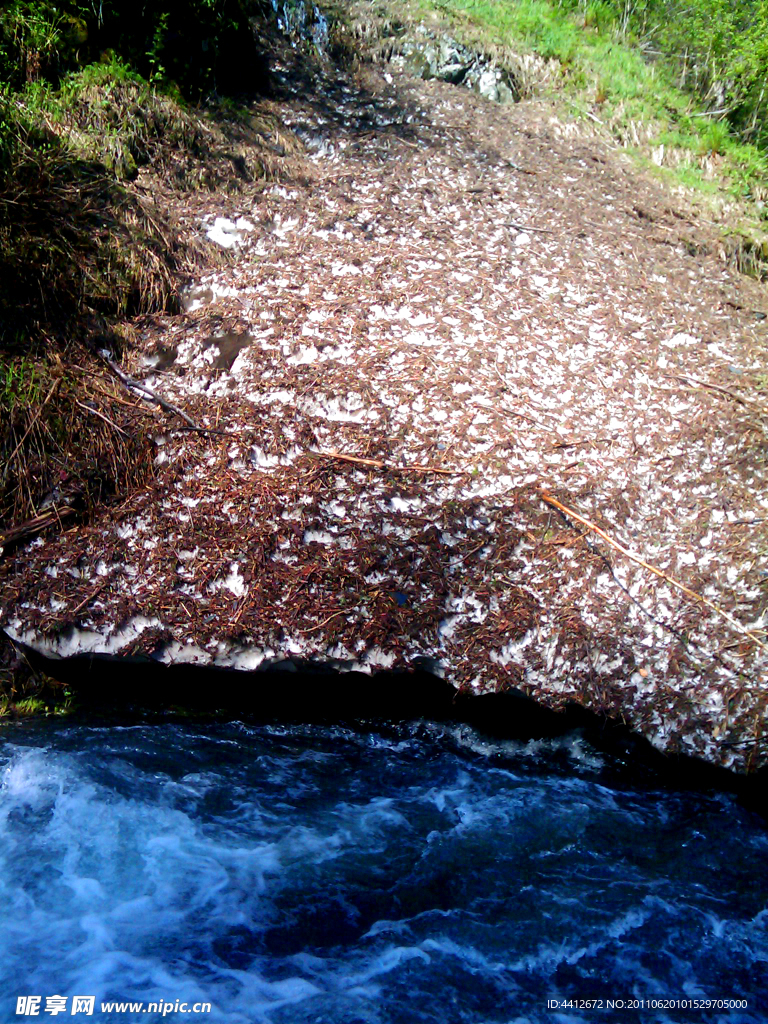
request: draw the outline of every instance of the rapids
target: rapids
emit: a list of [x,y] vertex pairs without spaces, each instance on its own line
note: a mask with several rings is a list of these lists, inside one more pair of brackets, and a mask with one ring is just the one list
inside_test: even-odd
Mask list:
[[[174,722],[107,725],[86,721],[9,725],[0,732],[0,984],[2,1020],[15,1020],[17,997],[40,995],[43,1020],[47,996],[94,995],[96,1021],[150,1021],[164,1018],[145,1009],[151,1001],[211,1002],[210,1013],[168,1012],[165,1020],[284,1024],[507,1024],[546,1021],[762,1021],[768,1008],[768,837],[763,822],[726,795],[680,792],[638,781],[576,737],[530,743],[490,742],[468,728],[419,723],[360,731],[340,727]],[[648,999],[725,999],[746,1001],[746,1007],[702,1012],[648,1008]],[[641,1013],[608,1009],[608,1000],[647,1000]],[[108,1001],[144,1002],[142,1011],[98,1011]],[[602,1008],[554,1007],[550,1000],[603,1000]]]

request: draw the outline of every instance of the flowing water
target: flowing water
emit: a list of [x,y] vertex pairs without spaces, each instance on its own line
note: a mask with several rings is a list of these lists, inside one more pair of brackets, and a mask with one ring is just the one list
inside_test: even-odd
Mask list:
[[[17,1020],[17,998],[38,995],[43,1020],[47,996],[64,996],[68,1020],[74,995],[95,996],[94,1020],[147,1021],[163,1019],[145,1008],[153,1000],[167,1003],[165,1019],[290,1024],[509,1024],[527,1021],[760,1021],[768,1019],[768,834],[763,823],[726,794],[698,794],[651,787],[619,773],[577,738],[526,744],[487,742],[469,729],[422,724],[357,731],[339,727],[188,723],[110,725],[43,722],[5,727],[0,734],[0,1021]],[[746,1006],[708,1011],[648,1008],[650,1000],[740,999]],[[599,1008],[554,1007],[550,1000],[603,1000]],[[142,1009],[100,1010],[105,1001],[144,1002]],[[183,1004],[212,1003],[210,1013],[180,1012]],[[639,1012],[630,1009],[632,999],[647,1001]]]

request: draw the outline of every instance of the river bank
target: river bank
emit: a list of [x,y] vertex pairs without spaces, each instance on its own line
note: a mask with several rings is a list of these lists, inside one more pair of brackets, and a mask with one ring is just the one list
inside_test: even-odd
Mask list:
[[[165,415],[154,433],[154,478],[84,523],[10,553],[3,562],[3,617],[10,635],[51,656],[105,653],[251,670],[282,664],[320,664],[373,676],[382,669],[431,670],[465,693],[517,689],[555,711],[573,703],[634,729],[660,749],[746,772],[766,761],[765,581],[767,566],[764,412],[755,400],[763,373],[765,290],[721,259],[720,235],[603,141],[563,120],[542,99],[501,107],[443,81],[420,81],[398,66],[317,67],[312,87],[278,62],[270,110],[305,149],[291,180],[258,183],[238,196],[206,195],[178,212],[188,234],[226,250],[227,264],[202,273],[186,295],[183,313],[138,316],[123,369],[189,419]],[[108,332],[99,341],[111,360],[118,355]]]

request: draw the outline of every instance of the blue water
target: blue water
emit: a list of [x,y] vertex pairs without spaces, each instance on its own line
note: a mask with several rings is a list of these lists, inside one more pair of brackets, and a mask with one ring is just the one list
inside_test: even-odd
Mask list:
[[[0,1021],[15,1021],[18,996],[39,995],[42,1021],[46,996],[66,996],[68,1009],[57,1020],[150,1021],[163,1019],[157,1012],[101,1012],[102,1001],[211,1002],[210,1014],[169,1012],[164,1019],[301,1024],[504,1024],[545,1021],[768,1021],[768,836],[764,824],[729,797],[649,789],[608,771],[600,754],[574,738],[531,744],[487,743],[470,730],[420,724],[363,733],[339,728],[229,724],[137,724],[121,727],[45,722],[4,727],[0,739]],[[715,1011],[607,1009],[606,999],[746,999],[748,1008]],[[552,1000],[603,999],[603,1009],[547,1008]],[[73,995],[95,996],[93,1017],[69,1015]]]

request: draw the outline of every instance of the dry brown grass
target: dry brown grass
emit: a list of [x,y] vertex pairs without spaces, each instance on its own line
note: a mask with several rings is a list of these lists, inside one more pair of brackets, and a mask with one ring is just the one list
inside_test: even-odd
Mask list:
[[138,79],[115,77],[97,68],[68,89],[42,98],[35,109],[17,113],[15,149],[0,171],[0,537],[57,501],[83,512],[104,496],[121,493],[146,477],[149,468],[147,428],[153,416],[121,388],[89,350],[95,334],[108,337],[107,346],[119,356],[131,338],[115,334],[124,318],[160,311],[178,311],[178,287],[205,260],[220,259],[185,224],[200,192],[235,193],[265,178],[278,178],[301,147],[267,106],[242,110],[225,106],[199,111],[185,109]]
[[[171,218],[158,210],[149,198],[125,190],[98,165],[32,152],[0,190],[0,404],[3,413],[0,431],[0,523],[8,524],[33,515],[62,485],[76,491],[78,501],[88,503],[105,490],[119,488],[135,475],[138,456],[147,446],[141,431],[132,424],[125,437],[90,410],[95,398],[87,383],[96,370],[78,342],[93,322],[130,313],[175,307],[177,279],[195,260],[194,250],[182,242]],[[110,418],[120,423],[125,418],[107,402]]]

